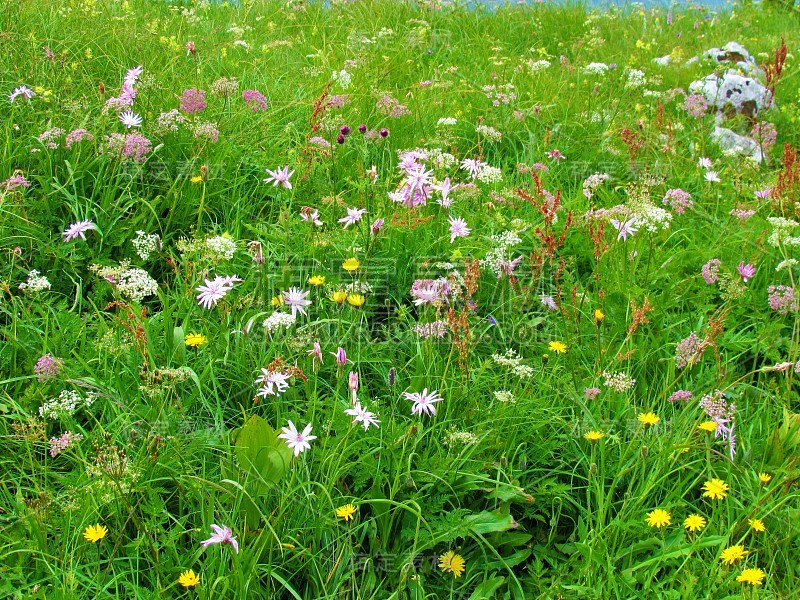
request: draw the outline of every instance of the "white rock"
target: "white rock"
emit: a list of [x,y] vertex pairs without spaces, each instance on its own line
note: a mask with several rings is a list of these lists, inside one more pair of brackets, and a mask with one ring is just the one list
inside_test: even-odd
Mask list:
[[718,63],[733,63],[744,73],[751,76],[760,74],[761,70],[758,66],[755,60],[743,46],[736,42],[730,42],[721,48],[713,48],[705,52],[702,57],[711,59]]
[[710,135],[712,140],[718,143],[723,153],[730,155],[744,156],[760,164],[764,157],[759,143],[753,139],[736,133],[730,129],[716,126]]
[[651,61],[654,63],[664,67],[669,66],[672,60],[672,56],[670,55],[666,55],[664,56],[655,58]]
[[770,104],[771,95],[768,89],[755,79],[741,75],[735,71],[729,69],[720,79],[716,74],[712,74],[691,83],[689,87],[689,92],[703,94],[707,102],[721,111],[730,105],[735,111],[753,117]]

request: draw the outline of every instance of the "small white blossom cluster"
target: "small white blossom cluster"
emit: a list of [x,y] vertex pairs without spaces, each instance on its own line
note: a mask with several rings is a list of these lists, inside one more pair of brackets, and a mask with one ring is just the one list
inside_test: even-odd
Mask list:
[[345,285],[342,289],[349,294],[359,294],[363,295],[371,293],[373,291],[373,287],[368,281],[363,281],[355,280]]
[[91,406],[94,401],[94,393],[88,393],[85,397],[73,390],[63,390],[57,398],[53,398],[45,402],[39,409],[39,415],[46,419],[56,419],[74,414],[79,408]]
[[444,445],[449,447],[456,446],[466,446],[478,444],[478,437],[473,433],[466,431],[461,431],[454,429],[452,429],[446,433],[443,441]]
[[161,241],[158,234],[148,234],[144,231],[138,230],[136,233],[138,236],[131,241],[137,253],[142,260],[148,260],[151,254],[160,250],[161,248]]
[[146,297],[157,294],[158,284],[145,270],[138,268],[129,268],[121,273],[116,285],[120,292],[130,300],[134,302],[140,302]]
[[154,130],[160,135],[165,135],[171,132],[177,132],[181,126],[186,123],[186,118],[180,113],[178,109],[173,109],[169,111],[161,113],[157,118]]
[[485,165],[477,175],[475,178],[484,183],[489,184],[501,183],[503,181],[501,168]]
[[444,117],[437,120],[437,126],[453,126],[457,124],[457,119],[450,117]]
[[625,85],[626,88],[633,88],[640,87],[646,84],[647,80],[644,72],[640,70],[636,69],[629,69],[627,72],[627,81]]
[[636,220],[637,224],[652,232],[658,231],[660,229],[668,229],[673,215],[664,209],[648,202],[641,202],[631,206],[631,214]]
[[489,239],[491,243],[485,257],[480,262],[481,267],[491,269],[499,278],[506,272],[502,265],[507,263],[511,248],[522,242],[520,237],[513,231],[508,230],[501,233],[490,236]]
[[262,323],[264,328],[269,334],[283,328],[287,328],[293,325],[296,321],[296,315],[291,313],[287,313],[276,311]]
[[774,229],[767,240],[772,247],[778,247],[782,245],[789,246],[796,246],[800,245],[800,236],[794,236],[792,235],[799,224],[794,220],[781,217],[768,217],[767,219]]
[[510,370],[516,375],[521,378],[528,378],[532,377],[534,373],[533,369],[529,366],[522,364],[523,359],[517,353],[514,349],[508,349],[504,354],[496,353],[492,355],[492,359],[495,363],[505,367]]
[[332,81],[338,84],[342,90],[347,90],[351,84],[352,78],[350,74],[345,70],[341,70],[339,71],[334,71],[331,76]]
[[582,69],[585,74],[594,75],[602,75],[606,74],[610,67],[604,63],[594,62],[586,65]]
[[511,391],[505,390],[499,390],[492,393],[497,401],[504,403],[511,404],[517,402],[514,396]]
[[205,239],[205,244],[206,248],[212,255],[212,257],[218,260],[230,260],[234,255],[237,248],[236,241],[224,235]]
[[775,267],[775,271],[780,271],[784,269],[790,268],[797,264],[798,264],[798,260],[793,258],[789,258],[782,261]]
[[602,185],[602,184],[610,179],[610,175],[605,173],[595,173],[585,179],[583,183],[583,194],[588,199],[592,198],[596,189]]
[[[494,141],[500,141],[502,138],[502,133],[492,127],[485,125],[478,125],[475,129],[477,133],[481,135],[485,138]],[[482,173],[486,171],[486,167],[483,168]]]
[[37,270],[31,270],[28,274],[27,282],[22,283],[19,285],[19,289],[27,293],[34,292],[39,292],[50,289],[51,285],[48,279]]
[[528,61],[527,65],[529,69],[532,73],[537,73],[547,69],[551,66],[551,62],[547,60],[543,59],[538,60],[534,61],[532,59]]
[[603,372],[604,381],[604,385],[618,392],[624,392],[630,390],[637,381],[623,372],[616,372],[612,374],[606,371]]

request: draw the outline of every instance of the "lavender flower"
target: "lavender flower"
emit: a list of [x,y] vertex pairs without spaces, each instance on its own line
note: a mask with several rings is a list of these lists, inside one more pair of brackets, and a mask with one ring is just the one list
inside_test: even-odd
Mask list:
[[267,109],[267,100],[258,90],[246,90],[242,92],[242,96],[247,106],[250,107],[253,112],[258,112]]
[[201,542],[202,546],[207,547],[213,544],[230,543],[237,555],[239,550],[239,546],[237,541],[233,535],[232,530],[226,526],[221,527],[215,524],[211,524],[212,534],[210,538]]
[[700,349],[701,341],[698,337],[695,332],[691,332],[690,336],[682,340],[677,344],[675,357],[674,358],[677,368],[682,369],[688,365],[692,365],[697,358],[697,354]]
[[90,220],[86,220],[82,221],[79,221],[70,225],[62,234],[66,243],[79,237],[84,240],[86,240],[85,233],[87,231],[97,229],[96,225]]
[[719,277],[718,272],[721,261],[715,258],[708,261],[702,268],[702,275],[707,284],[713,284],[717,282]]
[[180,104],[180,110],[188,114],[195,114],[200,112],[208,106],[205,97],[205,91],[193,88],[184,90]]
[[63,362],[60,358],[56,358],[47,353],[38,359],[34,367],[34,373],[36,374],[38,382],[42,382],[56,378],[63,368]]
[[53,436],[49,441],[49,455],[54,458],[73,444],[81,441],[84,437],[79,433],[74,435],[71,431],[67,431],[57,438]]

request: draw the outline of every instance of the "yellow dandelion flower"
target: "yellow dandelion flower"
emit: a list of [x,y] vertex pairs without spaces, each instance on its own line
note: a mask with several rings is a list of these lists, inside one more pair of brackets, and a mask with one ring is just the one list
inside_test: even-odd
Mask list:
[[326,279],[325,276],[316,275],[309,278],[308,281],[309,284],[315,286],[320,286],[324,284]]
[[758,477],[760,482],[763,484],[769,483],[773,477],[769,474],[765,473],[759,473]]
[[452,551],[449,551],[440,557],[438,567],[444,572],[452,572],[455,578],[461,577],[465,570],[465,560],[461,555],[456,554]]
[[337,508],[335,511],[335,515],[345,521],[349,521],[354,519],[354,515],[357,513],[357,509],[355,505],[351,504],[347,504]]
[[351,294],[346,297],[348,304],[354,307],[360,307],[365,304],[366,299],[364,295],[356,294]]
[[549,350],[558,354],[563,354],[567,352],[567,346],[563,342],[557,341],[551,341],[548,345]]
[[338,304],[342,304],[347,298],[348,294],[344,291],[338,290],[340,291],[334,291],[329,298],[334,302]]
[[92,543],[95,543],[100,541],[106,536],[108,532],[107,528],[99,524],[87,526],[84,531],[83,536],[86,540]]
[[278,295],[274,297],[270,300],[271,307],[272,306],[276,308],[281,306],[286,303],[285,302],[283,295]]
[[583,437],[587,440],[591,442],[595,442],[600,440],[605,437],[605,433],[593,430],[585,433]]
[[179,584],[186,588],[193,587],[199,584],[200,580],[198,576],[191,569],[181,573],[178,579]]
[[730,565],[747,555],[748,552],[740,545],[734,545],[724,550],[720,556],[720,558],[726,565]]
[[343,262],[342,267],[345,271],[351,272],[357,270],[362,264],[355,258],[348,258]]
[[657,424],[661,420],[656,414],[652,412],[646,413],[640,413],[637,417],[638,421],[644,425],[648,425],[652,426]]
[[190,178],[191,183],[195,184],[199,183],[203,181],[203,177],[201,175],[197,175]]
[[712,479],[706,482],[703,487],[705,491],[702,497],[707,497],[713,500],[722,500],[726,498],[729,487],[727,483],[719,479]]
[[701,515],[697,514],[690,514],[684,521],[684,528],[693,533],[702,530],[706,526],[706,522],[705,518]]
[[748,521],[748,522],[752,529],[757,532],[764,532],[766,529],[764,524],[762,520],[758,519],[752,519]]
[[735,580],[742,583],[747,583],[753,586],[758,586],[762,585],[766,575],[763,570],[756,568],[749,568],[743,570],[741,574]]
[[706,421],[697,426],[697,427],[703,431],[712,432],[716,431],[717,427],[717,423],[713,421]]
[[662,509],[656,509],[651,512],[647,513],[647,517],[646,521],[648,525],[659,529],[671,523],[671,517],[670,513]]
[[594,312],[594,318],[597,322],[601,322],[605,317],[605,314],[599,309],[595,309]]
[[188,347],[195,347],[203,345],[208,343],[207,337],[201,334],[191,333],[186,336],[185,341],[185,345]]

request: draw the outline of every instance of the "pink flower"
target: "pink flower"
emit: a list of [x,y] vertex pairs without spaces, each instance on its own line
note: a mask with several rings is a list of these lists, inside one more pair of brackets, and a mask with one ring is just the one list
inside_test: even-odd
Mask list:
[[294,317],[298,311],[303,315],[307,314],[304,308],[312,304],[307,298],[310,292],[301,290],[292,286],[288,291],[283,293],[283,298],[286,304],[291,307],[292,314]]
[[339,223],[344,223],[344,227],[345,229],[361,220],[362,216],[367,213],[367,209],[347,208],[348,215],[338,220]]
[[262,376],[253,383],[261,386],[256,396],[265,397],[272,395],[277,396],[289,389],[288,380],[290,376],[284,373],[271,371],[262,367]]
[[428,392],[427,388],[425,388],[422,393],[417,392],[413,393],[405,392],[403,394],[407,400],[414,401],[411,413],[421,415],[424,413],[431,416],[436,414],[436,408],[434,404],[443,400],[443,398],[439,397],[437,391]]
[[719,267],[721,263],[720,259],[713,258],[709,260],[702,268],[702,275],[707,284],[714,284],[718,279],[718,275]]
[[300,213],[301,217],[304,221],[309,222],[317,226],[322,226],[323,222],[319,218],[319,211],[310,207],[302,207]]
[[359,376],[357,372],[350,371],[348,379],[348,386],[351,392],[352,400],[355,404],[357,397],[356,399],[356,394],[359,388]]
[[317,341],[315,341],[312,349],[307,351],[308,355],[313,356],[315,360],[319,360],[320,364],[324,364],[320,343]]
[[312,428],[311,424],[307,425],[302,432],[298,432],[293,422],[289,419],[288,426],[281,428],[282,433],[277,436],[285,440],[288,447],[294,451],[295,457],[311,447],[309,443],[318,437],[310,435]]
[[202,546],[207,547],[213,544],[230,543],[236,553],[238,554],[239,548],[238,543],[229,527],[225,526],[221,527],[215,524],[210,525],[212,530],[212,534],[210,538],[201,542]]
[[29,99],[36,95],[35,92],[26,86],[23,85],[15,88],[9,96],[9,102],[12,104],[15,98],[21,95],[27,99]]
[[441,192],[441,198],[436,201],[444,208],[449,208],[453,203],[453,199],[449,198],[449,193],[458,187],[458,184],[454,185],[451,185],[450,178],[446,177],[442,183],[437,185],[432,186],[434,190]]
[[62,234],[64,237],[64,241],[67,242],[79,238],[86,240],[85,233],[87,231],[97,229],[96,225],[90,220],[83,220],[70,225]]
[[195,114],[201,112],[207,105],[205,98],[205,91],[194,88],[184,90],[180,104],[180,109],[184,112],[190,114]]
[[559,161],[567,158],[557,149],[547,152],[547,156],[554,159],[557,161]]
[[635,218],[624,221],[620,221],[616,219],[611,219],[610,221],[612,225],[618,232],[618,240],[621,239],[625,242],[629,235],[635,234],[638,230],[637,222]]
[[355,402],[353,408],[344,410],[344,413],[353,417],[353,423],[361,423],[366,432],[371,424],[378,429],[380,421],[376,419],[375,414],[362,408],[359,402]]
[[742,260],[738,266],[738,270],[744,282],[747,283],[749,279],[753,277],[755,273],[755,269],[754,265],[750,264],[746,264]]
[[461,164],[461,169],[468,171],[472,179],[475,179],[482,171],[485,166],[488,164],[480,160],[472,159],[464,159]]
[[465,220],[461,218],[453,218],[449,218],[451,239],[449,240],[452,244],[457,237],[466,237],[471,233],[471,229],[467,227],[467,224]]
[[341,347],[338,347],[336,352],[331,354],[335,357],[337,365],[341,366],[347,364],[347,358],[345,350]]
[[270,177],[263,179],[264,183],[268,183],[272,182],[273,187],[280,184],[287,189],[292,189],[292,185],[288,180],[295,171],[293,169],[290,173],[288,165],[274,171],[267,169],[266,170]]
[[209,309],[217,304],[220,299],[224,298],[229,291],[233,288],[233,283],[237,281],[242,281],[236,276],[228,276],[222,277],[218,276],[213,280],[205,279],[205,284],[194,289],[201,293],[197,296],[198,304],[204,308]]
[[383,218],[377,218],[371,225],[370,230],[373,235],[377,235],[383,227],[384,223],[385,222]]

